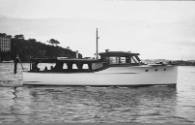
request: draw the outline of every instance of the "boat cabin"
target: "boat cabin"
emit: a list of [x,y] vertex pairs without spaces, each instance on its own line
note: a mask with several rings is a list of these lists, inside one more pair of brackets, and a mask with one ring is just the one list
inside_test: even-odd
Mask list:
[[[30,72],[89,72],[94,71],[104,66],[106,62],[102,62],[102,60],[90,59],[86,59],[68,58],[32,58],[30,61]],[[45,64],[45,65],[44,69],[43,66],[41,69],[41,64]]]
[[[139,54],[140,53],[135,53],[119,51],[110,51],[106,50],[106,52],[99,53],[100,57],[100,59],[96,59],[82,58],[83,59],[77,58],[65,58],[61,57],[55,58],[34,58],[30,59],[30,72],[92,72],[105,69],[106,68],[113,66],[129,66],[138,65],[142,64],[141,61],[138,56]],[[40,68],[40,64],[44,64],[42,63],[46,64],[45,67]]]
[[125,65],[123,64],[132,65],[138,65],[142,64],[141,59],[137,56],[139,56],[139,53],[135,53],[120,51],[110,51],[106,50],[105,52],[99,53],[101,60],[105,61],[110,65]]

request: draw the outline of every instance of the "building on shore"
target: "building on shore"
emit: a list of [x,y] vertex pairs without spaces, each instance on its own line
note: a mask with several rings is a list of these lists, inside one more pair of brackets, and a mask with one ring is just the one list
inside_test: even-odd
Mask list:
[[3,59],[8,59],[10,57],[11,45],[11,36],[4,33],[0,33],[0,61],[5,60]]

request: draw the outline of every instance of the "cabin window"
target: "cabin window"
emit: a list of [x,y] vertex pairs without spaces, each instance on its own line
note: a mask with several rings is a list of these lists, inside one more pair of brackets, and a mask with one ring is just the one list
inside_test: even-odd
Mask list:
[[109,63],[112,64],[121,64],[126,63],[126,57],[109,57]]
[[49,71],[50,70],[54,70],[53,69],[55,65],[55,63],[48,63],[47,67]]
[[77,65],[75,64],[73,64],[72,67],[72,69],[78,69]]
[[126,57],[120,57],[120,63],[124,64],[125,62],[126,64]]
[[54,68],[55,64],[53,63],[39,63],[37,66],[37,67],[39,70],[40,71],[48,71],[52,69],[53,66]]
[[63,69],[68,69],[68,67],[66,63],[63,64]]
[[92,69],[94,70],[99,69],[103,67],[103,63],[99,62],[101,63],[92,63]]
[[117,62],[118,62],[116,57],[109,57],[109,63],[112,64],[117,64]]
[[139,63],[137,59],[133,56],[131,58],[131,63]]
[[38,63],[37,68],[38,71],[44,71],[44,63]]
[[83,67],[83,69],[89,69],[89,68],[88,64],[84,64]]

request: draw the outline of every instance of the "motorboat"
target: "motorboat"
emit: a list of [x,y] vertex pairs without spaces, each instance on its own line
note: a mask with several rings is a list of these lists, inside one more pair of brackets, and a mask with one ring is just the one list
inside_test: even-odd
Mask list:
[[32,58],[30,61],[30,70],[23,73],[23,85],[52,85],[58,86],[56,85],[71,86],[138,86],[159,85],[163,85],[176,86],[177,82],[177,67],[173,65],[161,63],[155,64],[147,64],[143,63],[139,57],[139,53],[133,53],[129,51],[128,52],[122,51],[111,51],[107,50],[104,52],[98,53],[101,59],[69,58]]

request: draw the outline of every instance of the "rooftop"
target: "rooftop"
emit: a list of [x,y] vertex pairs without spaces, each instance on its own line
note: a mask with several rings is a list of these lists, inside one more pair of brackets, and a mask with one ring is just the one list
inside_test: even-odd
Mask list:
[[122,57],[125,56],[123,57],[128,56],[132,56],[139,55],[139,53],[135,53],[122,51],[105,51],[107,52],[102,52],[98,54],[101,56],[120,56]]
[[76,63],[83,62],[81,63],[95,62],[100,62],[100,60],[92,59],[84,59],[70,58],[31,58],[31,62],[47,63],[52,63],[61,62],[66,63],[70,62],[71,63]]

